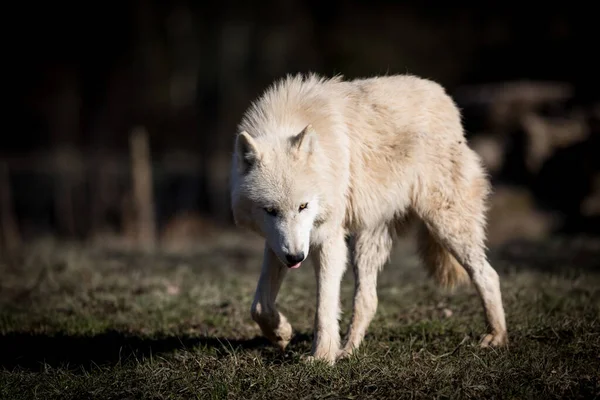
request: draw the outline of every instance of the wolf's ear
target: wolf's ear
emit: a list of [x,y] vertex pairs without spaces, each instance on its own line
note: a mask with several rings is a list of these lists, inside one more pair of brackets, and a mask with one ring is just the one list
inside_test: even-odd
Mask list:
[[296,149],[310,154],[314,149],[317,140],[317,136],[315,131],[311,124],[309,124],[297,135],[292,138],[292,144]]
[[242,171],[246,171],[256,163],[259,159],[260,154],[253,138],[246,132],[242,131],[237,135],[236,140],[235,146],[236,152],[238,159],[238,163]]

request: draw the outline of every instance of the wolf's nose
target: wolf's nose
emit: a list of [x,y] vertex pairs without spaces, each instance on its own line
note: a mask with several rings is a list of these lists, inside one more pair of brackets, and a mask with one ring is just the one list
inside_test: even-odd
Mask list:
[[299,253],[295,254],[287,254],[286,257],[287,262],[292,265],[299,263],[303,261],[305,256],[303,251]]

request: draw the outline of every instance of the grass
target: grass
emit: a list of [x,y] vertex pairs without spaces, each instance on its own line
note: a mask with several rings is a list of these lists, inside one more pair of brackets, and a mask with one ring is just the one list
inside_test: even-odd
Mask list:
[[[283,355],[268,344],[248,315],[259,268],[261,247],[207,245],[193,252],[145,254],[49,242],[34,243],[19,254],[0,255],[0,399],[191,399],[420,398],[511,398],[519,399],[600,398],[600,248],[599,243],[555,240],[492,252],[490,258],[501,276],[511,344],[507,350],[478,349],[478,336],[485,330],[481,306],[471,286],[451,292],[437,289],[422,271],[410,247],[400,244],[380,278],[378,311],[359,353],[333,367],[304,364],[299,358],[310,351],[315,300],[315,284],[310,264],[288,274],[277,303],[296,329],[296,337]],[[353,280],[351,273],[344,276],[342,329],[349,321]]]

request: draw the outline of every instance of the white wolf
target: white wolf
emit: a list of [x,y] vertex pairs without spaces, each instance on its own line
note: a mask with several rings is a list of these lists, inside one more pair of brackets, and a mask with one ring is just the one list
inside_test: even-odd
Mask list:
[[[419,252],[430,274],[442,285],[453,285],[470,277],[481,299],[489,328],[480,343],[483,347],[505,345],[508,340],[498,275],[488,262],[485,253],[486,200],[491,187],[477,155],[465,142],[459,111],[443,87],[432,81],[408,75],[375,77],[345,81],[339,76],[329,79],[310,74],[286,77],[272,85],[245,113],[238,127],[231,171],[231,204],[235,223],[265,237],[264,260],[251,311],[252,317],[269,340],[284,350],[292,336],[292,327],[275,306],[276,297],[288,268],[298,268],[310,253],[316,270],[317,284],[317,302],[312,353],[309,358],[333,363],[358,348],[376,311],[378,300],[376,290],[378,272],[388,260],[394,237],[412,220],[419,221]],[[346,235],[352,237],[352,263],[356,281],[352,317],[345,344],[341,347],[339,330],[340,288],[348,257]]]

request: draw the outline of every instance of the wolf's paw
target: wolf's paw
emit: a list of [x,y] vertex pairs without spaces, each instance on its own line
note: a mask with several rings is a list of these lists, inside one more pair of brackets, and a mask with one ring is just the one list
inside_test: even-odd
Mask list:
[[279,326],[279,327],[274,330],[272,336],[271,340],[275,346],[276,346],[282,351],[284,351],[290,342],[292,338],[293,333],[292,328],[290,323],[286,321],[282,321]]
[[[284,351],[292,338],[293,332],[291,325],[283,315],[281,315],[277,318],[270,315],[261,315],[255,317],[255,320],[258,324],[264,336],[275,346],[280,350]],[[278,327],[273,328],[275,321],[278,321]]]
[[353,353],[355,349],[352,347],[345,347],[343,348],[337,352],[336,356],[336,360],[341,360],[349,358]]
[[480,347],[484,348],[491,347],[502,347],[508,345],[508,340],[507,333],[508,332],[505,331],[501,332],[484,334],[480,342]]
[[314,356],[305,354],[300,356],[300,361],[306,364],[313,364],[316,360]]
[[316,363],[323,363],[329,366],[333,366],[335,363],[335,359],[330,357],[319,357],[312,355],[302,355],[300,358],[303,363],[307,364],[312,365]]

